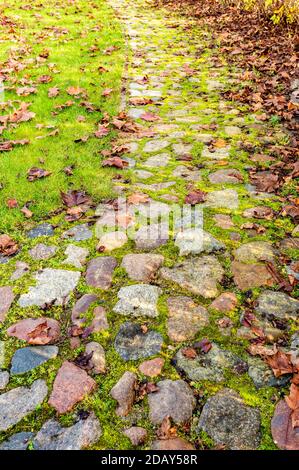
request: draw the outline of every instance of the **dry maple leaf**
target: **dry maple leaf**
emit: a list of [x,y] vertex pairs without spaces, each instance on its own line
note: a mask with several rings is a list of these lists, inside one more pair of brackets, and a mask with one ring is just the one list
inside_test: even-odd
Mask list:
[[151,104],[153,103],[152,99],[148,98],[140,97],[134,97],[129,99],[129,104],[133,105],[134,106],[141,106]]
[[160,117],[152,113],[148,112],[144,113],[140,116],[140,120],[141,119],[145,121],[152,122],[160,120]]
[[201,353],[207,354],[212,348],[212,343],[207,339],[205,338],[200,341],[201,342],[196,342],[194,345],[194,347],[196,350],[199,349]]
[[287,354],[279,350],[274,354],[275,355],[265,357],[265,360],[270,367],[271,367],[275,377],[280,377],[281,375],[294,373],[293,372],[294,368],[292,363],[291,360],[290,354]]
[[75,207],[68,208],[67,211],[67,215],[65,216],[65,220],[69,222],[72,222],[80,219],[82,216],[84,212],[83,208],[79,206],[73,206]]
[[0,236],[0,254],[1,254],[5,256],[10,256],[14,254],[18,251],[18,246],[16,242],[9,236],[5,234],[4,234]]
[[18,207],[18,203],[16,199],[8,199],[6,203],[7,207],[10,209]]
[[65,205],[70,208],[76,206],[89,206],[93,203],[92,202],[91,198],[84,192],[86,191],[74,190],[70,190],[66,193],[61,192],[61,197]]
[[207,193],[203,191],[199,190],[194,190],[190,192],[189,192],[185,198],[185,202],[186,204],[195,205],[195,204],[204,202],[206,199],[206,197]]
[[119,157],[111,157],[106,159],[102,162],[102,166],[104,167],[107,166],[114,167],[122,169],[128,166],[128,162]]
[[75,86],[71,86],[67,88],[67,92],[70,96],[79,97],[86,96],[86,90],[80,87]]
[[107,88],[103,90],[102,95],[103,96],[105,97],[110,95],[113,91],[113,89],[111,88]]
[[148,195],[147,194],[139,193],[135,193],[131,195],[127,198],[128,204],[138,204],[145,203],[149,202],[150,199]]
[[94,137],[100,138],[108,135],[109,134],[109,130],[106,126],[100,125],[99,125],[97,130],[96,130],[94,134],[96,136]]
[[28,111],[29,103],[21,103],[20,108],[15,111],[14,112],[14,113],[9,116],[9,121],[12,123],[26,122],[34,118],[36,113]]
[[49,98],[53,98],[58,96],[60,91],[59,88],[55,87],[53,87],[48,89],[48,96]]
[[188,347],[186,347],[182,349],[182,352],[183,356],[189,359],[195,359],[197,356],[196,350],[194,348]]
[[28,170],[27,175],[27,180],[31,182],[37,179],[45,178],[46,177],[51,175],[51,172],[48,171],[41,168],[36,167],[32,167],[32,168]]
[[43,75],[41,76],[36,80],[40,83],[44,83],[42,84],[48,83],[52,81],[52,77],[48,75]]
[[177,436],[177,429],[176,427],[172,425],[171,420],[169,416],[166,416],[163,420],[160,426],[157,430],[156,434],[159,439],[164,440],[173,438]]

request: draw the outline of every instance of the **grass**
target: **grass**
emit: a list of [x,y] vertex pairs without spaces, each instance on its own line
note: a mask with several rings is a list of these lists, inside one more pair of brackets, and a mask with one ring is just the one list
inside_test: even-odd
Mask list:
[[[124,59],[122,31],[109,6],[103,1],[91,2],[84,0],[69,2],[58,0],[41,1],[37,0],[30,1],[30,8],[22,8],[23,2],[19,0],[12,0],[0,7],[0,18],[4,16],[14,23],[12,28],[9,23],[3,27],[1,34],[0,65],[6,67],[8,59],[14,57],[18,64],[26,65],[21,71],[9,73],[5,88],[1,114],[8,114],[13,109],[8,107],[9,101],[20,100],[31,104],[29,109],[36,114],[33,120],[17,124],[16,128],[4,130],[0,140],[30,139],[30,145],[15,147],[12,151],[0,153],[0,179],[2,190],[0,190],[0,232],[7,232],[21,225],[25,218],[20,210],[26,203],[33,214],[33,220],[40,220],[60,204],[60,191],[83,188],[97,201],[112,194],[111,179],[114,170],[102,169],[100,163],[100,151],[107,147],[114,136],[114,132],[103,138],[97,140],[93,135],[98,123],[106,112],[111,116],[117,114],[120,100],[121,78]],[[99,111],[89,112],[79,104],[82,100],[68,95],[67,90],[71,85],[86,90],[87,96],[85,100],[91,102]],[[27,170],[34,166],[43,168],[53,173],[49,177],[31,182],[27,181]],[[27,86],[36,86],[37,92],[26,97],[17,96],[16,90],[25,82]],[[62,104],[69,100],[74,100],[74,105],[53,114],[54,106]],[[58,87],[61,93],[55,98],[48,98],[48,88]],[[46,84],[38,84],[37,79],[43,75],[51,75],[52,81]],[[12,209],[7,207],[7,199],[16,199],[19,207]],[[67,176],[62,169],[74,165],[73,176]],[[87,134],[92,136],[84,143],[75,143],[74,139],[79,139]],[[102,96],[102,91],[109,87],[114,91],[107,97]],[[55,136],[46,135],[58,128],[59,134]],[[46,50],[49,54],[47,59],[39,58]],[[117,48],[110,53],[104,52],[112,46]],[[78,115],[86,119],[82,122],[78,122]],[[104,67],[107,71],[100,72],[98,67]]]

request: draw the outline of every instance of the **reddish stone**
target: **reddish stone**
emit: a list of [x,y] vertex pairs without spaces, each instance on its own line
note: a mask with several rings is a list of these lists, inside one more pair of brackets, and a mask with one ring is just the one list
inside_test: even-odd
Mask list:
[[71,363],[72,362],[65,361],[59,370],[54,382],[53,389],[48,403],[55,408],[58,413],[61,414],[65,413],[71,410],[75,404],[83,400],[87,394],[91,393],[96,387],[96,382],[82,369]]
[[0,323],[4,321],[7,313],[15,297],[13,293],[12,288],[8,286],[3,286],[5,287],[0,287]]
[[234,277],[234,281],[237,286],[240,290],[246,290],[257,287],[264,286],[272,286],[275,282],[271,274],[265,265],[259,264],[247,264],[234,261],[232,264],[232,272]]
[[116,411],[118,416],[124,416],[128,415],[131,409],[135,399],[135,391],[137,383],[137,378],[135,374],[131,372],[126,371],[117,383],[111,390],[110,394],[117,401],[119,406]]
[[163,264],[164,258],[162,255],[154,254],[131,254],[124,256],[121,267],[124,267],[130,279],[147,282],[151,280],[154,276],[157,271],[161,266]]
[[60,327],[59,322],[53,319],[45,317],[42,317],[37,319],[30,318],[22,320],[8,328],[7,331],[8,336],[13,336],[25,341],[30,344],[35,345],[44,345],[48,344],[53,343],[59,339],[60,333]]
[[291,417],[292,411],[284,400],[281,400],[277,405],[271,423],[271,430],[273,439],[275,443],[280,449],[287,450],[299,450],[299,427],[293,428],[292,423]]
[[234,309],[236,306],[238,302],[237,298],[235,294],[230,292],[227,292],[222,294],[211,303],[210,308],[223,312],[228,312]]
[[86,283],[90,286],[95,288],[99,288],[104,290],[108,290],[111,287],[113,271],[117,265],[117,261],[114,257],[104,256],[102,257],[94,258],[88,263],[86,275]]
[[99,306],[94,309],[93,315],[94,313],[94,318],[92,321],[90,328],[91,328],[93,333],[99,332],[103,330],[105,330],[109,328],[109,324],[107,318],[106,310],[103,307]]
[[139,366],[139,371],[145,375],[150,377],[154,377],[159,376],[164,365],[164,359],[160,358],[156,358],[151,360],[145,361]]
[[194,450],[195,448],[192,444],[185,440],[178,437],[176,438],[169,439],[163,440],[157,440],[153,442],[151,449],[154,450],[161,450],[165,451],[170,450]]
[[77,325],[79,326],[86,321],[80,317],[81,314],[86,312],[92,303],[96,301],[98,298],[96,295],[92,294],[85,294],[77,301],[72,310],[72,322]]

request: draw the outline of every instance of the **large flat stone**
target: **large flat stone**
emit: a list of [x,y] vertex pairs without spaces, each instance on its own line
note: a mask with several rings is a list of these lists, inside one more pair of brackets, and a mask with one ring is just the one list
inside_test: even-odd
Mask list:
[[28,447],[30,440],[32,440],[34,436],[34,433],[30,432],[20,432],[15,434],[14,434],[5,441],[0,444],[0,451],[7,450],[26,450]]
[[238,194],[235,190],[229,189],[225,189],[227,190],[215,191],[209,192],[206,197],[206,201],[203,206],[214,208],[227,208],[233,210],[239,208],[239,203]]
[[181,424],[186,422],[191,418],[196,402],[191,389],[185,381],[181,380],[177,380],[175,381],[166,379],[157,383],[158,391],[148,395],[148,401],[150,410],[149,415],[150,421],[154,424],[160,424],[164,418],[169,417],[177,424]]
[[162,292],[162,290],[156,286],[144,284],[139,284],[120,288],[118,295],[119,300],[113,309],[113,311],[122,315],[127,315],[133,317],[138,317],[143,316],[152,318],[158,316],[157,303],[159,296]]
[[261,264],[252,264],[242,263],[237,261],[233,261],[231,267],[232,272],[234,277],[234,281],[237,287],[241,290],[246,290],[262,286],[271,286],[275,284],[275,281],[270,272],[265,265]]
[[79,450],[84,449],[96,443],[99,439],[102,433],[100,424],[93,411],[86,419],[82,418],[73,425],[69,427],[62,427],[60,423],[52,419],[45,423],[35,437],[33,441],[33,446],[34,450],[49,450],[47,451],[58,450]]
[[111,286],[112,282],[112,278],[113,272],[117,265],[117,261],[114,257],[106,256],[95,258],[88,263],[86,275],[86,282],[89,286],[102,289],[107,291]]
[[224,273],[223,269],[216,257],[209,255],[211,256],[205,256],[189,259],[180,264],[177,265],[172,268],[161,268],[160,273],[162,278],[175,283],[195,294],[200,295],[206,298],[212,298],[217,296],[218,292],[217,283],[222,281]]
[[12,363],[10,371],[12,375],[17,375],[25,373],[35,368],[51,359],[55,358],[58,353],[58,346],[36,346],[34,347],[27,347],[20,349],[16,351],[12,358]]
[[267,290],[260,295],[257,300],[258,304],[256,310],[261,316],[272,317],[272,316],[279,319],[288,319],[290,318],[297,319],[299,315],[299,300],[293,298],[282,292],[276,292],[269,290]]
[[36,380],[29,388],[25,387],[21,387],[15,388],[5,393],[0,395],[0,431],[5,431],[16,424],[33,411],[35,410],[38,405],[41,405],[48,393],[48,388],[44,380]]
[[203,307],[195,303],[191,298],[183,296],[179,296],[177,297],[171,297],[167,300],[169,315],[168,314],[167,329],[168,335],[171,341],[179,342],[188,340],[193,338],[198,331],[209,324],[209,318],[207,310]]
[[163,263],[164,259],[163,255],[153,254],[129,254],[124,256],[121,266],[125,269],[129,277],[134,280],[147,282],[151,280],[155,275],[157,271]]
[[180,256],[183,256],[191,254],[210,253],[221,250],[221,249],[225,249],[225,245],[221,242],[214,238],[210,233],[206,232],[199,228],[194,229],[190,228],[182,231],[177,234],[175,241],[175,245],[179,247],[180,251]]
[[258,409],[246,406],[237,393],[229,389],[223,389],[212,397],[208,399],[204,406],[199,420],[198,429],[204,431],[212,438],[216,445],[224,445],[226,449],[237,450],[250,450],[255,449],[259,446],[260,440],[260,413]]
[[122,324],[116,337],[114,346],[119,355],[126,361],[132,360],[136,360],[153,356],[159,353],[162,347],[163,341],[163,337],[158,332],[150,330],[145,332],[139,324],[127,322]]
[[53,303],[56,305],[63,305],[67,303],[69,294],[75,289],[79,281],[81,275],[79,272],[64,270],[47,268],[35,274],[36,286],[30,287],[28,293],[20,296],[19,303],[20,307],[38,306],[42,306]]
[[33,318],[29,318],[21,320],[7,329],[8,336],[13,336],[21,340],[23,340],[33,345],[43,345],[53,343],[59,339],[60,333],[60,325],[58,321],[50,318],[44,317],[35,319]]
[[237,261],[244,262],[251,262],[264,261],[275,262],[276,252],[272,246],[271,243],[263,241],[254,241],[242,245],[237,249],[236,249],[234,254]]

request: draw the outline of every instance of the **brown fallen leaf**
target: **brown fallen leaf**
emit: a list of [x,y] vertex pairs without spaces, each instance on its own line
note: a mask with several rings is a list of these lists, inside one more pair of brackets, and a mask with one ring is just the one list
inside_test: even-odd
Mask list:
[[292,363],[291,361],[290,354],[287,354],[279,350],[272,356],[266,356],[265,361],[271,368],[275,376],[276,377],[280,377],[281,375],[294,373],[293,372],[294,368]]
[[114,167],[122,169],[128,166],[128,162],[119,157],[111,157],[106,159],[102,162],[102,166],[104,167],[107,166]]
[[92,202],[91,198],[84,192],[86,191],[76,190],[70,190],[66,193],[61,192],[61,197],[65,205],[70,208],[72,207],[79,206],[89,206],[93,203]]
[[69,222],[72,222],[80,219],[84,213],[84,211],[81,206],[76,206],[67,209],[67,215],[65,216],[65,220]]
[[128,202],[128,204],[136,204],[136,205],[145,203],[149,202],[150,198],[147,194],[141,193],[133,193],[133,194],[129,196],[127,200]]
[[41,168],[36,167],[32,167],[32,168],[28,170],[27,175],[27,180],[31,182],[36,180],[37,179],[45,178],[46,177],[51,175],[51,172],[48,171]]
[[86,90],[80,87],[76,86],[69,86],[66,91],[70,96],[79,97],[83,97],[87,95],[87,94]]
[[48,83],[52,81],[52,77],[49,75],[43,75],[39,77],[38,78],[37,80],[38,82],[43,84]]
[[48,96],[49,98],[53,98],[58,96],[60,92],[59,88],[55,87],[53,87],[48,89]]
[[34,118],[36,113],[28,111],[28,107],[30,106],[30,103],[25,103],[23,102],[18,109],[13,112],[9,117],[9,122],[13,123],[26,122]]
[[18,244],[9,236],[5,234],[1,235],[0,236],[0,254],[1,254],[5,256],[10,256],[14,254],[18,251]]
[[31,218],[33,215],[32,211],[30,211],[25,205],[21,210],[21,211],[25,216],[27,218]]
[[206,197],[207,193],[203,191],[199,190],[194,190],[190,192],[189,192],[185,198],[185,203],[188,204],[193,205],[204,202],[206,199]]
[[106,126],[100,125],[99,125],[97,130],[96,130],[94,134],[96,136],[94,137],[100,138],[108,135],[109,134],[109,130]]
[[196,350],[199,349],[201,353],[207,354],[212,348],[212,343],[207,339],[205,338],[200,341],[201,342],[196,342],[194,345],[194,347]]
[[32,87],[27,86],[23,87],[17,88],[16,92],[18,96],[27,96],[31,94],[35,94],[37,92],[37,88],[36,87]]
[[129,104],[133,105],[134,106],[141,106],[151,104],[153,103],[153,100],[149,98],[139,97],[134,97],[129,99]]
[[182,349],[182,352],[183,356],[189,359],[195,359],[197,357],[197,353],[195,349],[190,347],[186,347]]
[[148,112],[144,113],[140,116],[140,120],[141,119],[145,121],[152,122],[160,120],[160,117],[152,113]]
[[299,387],[293,383],[292,383],[290,387],[290,392],[289,396],[284,397],[287,404],[292,411],[291,419],[292,421],[292,427],[295,428],[299,427]]
[[111,88],[107,88],[103,90],[102,95],[103,96],[105,97],[110,95],[113,91],[113,89]]
[[18,207],[18,203],[16,199],[8,199],[6,203],[7,207],[10,209]]
[[156,434],[158,438],[164,440],[173,438],[177,436],[177,429],[176,427],[172,425],[171,420],[169,416],[166,416],[163,420],[160,426],[157,430]]

